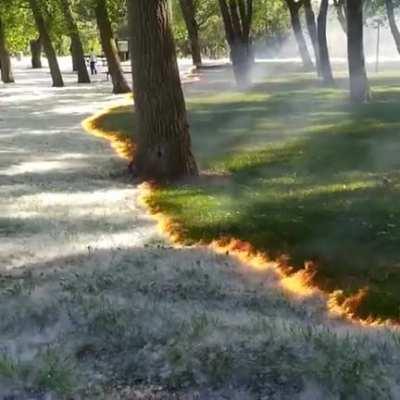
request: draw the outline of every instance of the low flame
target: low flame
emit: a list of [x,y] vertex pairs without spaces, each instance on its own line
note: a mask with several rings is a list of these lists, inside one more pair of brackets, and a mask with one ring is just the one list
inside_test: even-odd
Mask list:
[[110,113],[115,109],[120,107],[122,105],[113,106],[105,109],[84,120],[82,123],[82,127],[89,133],[94,136],[101,138],[107,139],[110,143],[111,146],[118,156],[124,159],[132,160],[134,156],[136,148],[135,144],[128,138],[123,136],[118,132],[106,131],[100,127],[101,118]]
[[[277,275],[279,284],[285,292],[298,298],[308,298],[314,296],[320,296],[326,300],[328,315],[334,319],[342,318],[363,327],[379,327],[398,326],[398,321],[378,319],[372,317],[362,318],[357,316],[357,311],[368,294],[368,288],[361,289],[354,296],[346,297],[342,291],[335,291],[331,293],[324,292],[314,284],[314,278],[317,272],[317,266],[311,262],[306,263],[304,269],[295,271],[284,260],[276,261],[270,260],[267,254],[258,250],[250,243],[234,238],[224,238],[208,243],[199,243],[199,245],[206,245],[213,251],[219,254],[224,254],[232,256],[245,266],[258,271],[273,270]],[[138,198],[139,205],[149,212],[157,222],[160,233],[167,236],[171,243],[176,247],[185,247],[185,238],[182,227],[170,217],[164,214],[149,201],[156,186],[148,182],[139,185],[140,194]],[[135,144],[117,132],[110,132],[102,130],[99,126],[99,119],[113,110],[115,106],[94,115],[83,122],[83,126],[87,132],[95,136],[107,139],[111,142],[112,147],[120,157],[131,160],[135,152]]]

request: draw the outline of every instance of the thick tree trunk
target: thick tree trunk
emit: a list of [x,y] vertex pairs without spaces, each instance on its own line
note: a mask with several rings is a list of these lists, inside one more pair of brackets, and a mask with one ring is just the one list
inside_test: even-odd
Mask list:
[[230,55],[232,62],[235,79],[239,87],[245,88],[249,86],[251,82],[250,74],[251,68],[254,63],[251,43],[249,41],[238,39],[236,39],[231,43],[230,50],[231,48]]
[[40,7],[39,3],[35,0],[29,0],[30,5],[32,10],[37,28],[45,51],[48,61],[51,75],[54,87],[63,87],[64,85],[56,54],[49,35]]
[[196,20],[194,0],[180,0],[180,4],[184,18],[188,33],[190,44],[193,63],[196,67],[201,66],[202,62],[200,46],[199,35],[199,30],[198,25]]
[[71,11],[69,0],[60,0],[64,16],[66,21],[70,36],[71,40],[71,47],[73,62],[73,67],[75,67],[78,74],[78,83],[90,83],[90,79],[86,65],[83,48],[78,29],[77,25]]
[[132,67],[134,82],[134,94],[138,125],[137,148],[134,164],[138,174],[145,178],[160,180],[175,179],[198,174],[196,163],[191,150],[191,142],[184,98],[181,86],[174,41],[169,23],[167,0],[136,0],[128,2],[128,11],[131,34],[131,45],[134,56],[132,60]]
[[14,81],[10,57],[7,47],[5,32],[5,30],[3,22],[0,17],[0,62],[1,74],[1,78],[4,83],[13,83]]
[[100,34],[101,42],[103,51],[107,60],[108,68],[113,85],[113,93],[117,94],[120,93],[129,93],[131,90],[124,76],[114,38],[105,0],[96,0],[96,5],[95,10],[97,23]]
[[338,20],[345,34],[347,34],[347,25],[346,6],[346,0],[334,0],[334,5],[337,14]]
[[38,69],[42,68],[41,54],[42,50],[42,44],[40,36],[38,39],[30,41],[31,59],[32,68],[34,69]]
[[293,0],[286,0],[289,9],[293,31],[297,42],[304,69],[307,71],[313,70],[314,66],[311,59],[304,36],[300,20],[299,11],[300,6],[302,2],[296,2]]
[[78,70],[78,58],[76,53],[76,49],[74,47],[72,43],[72,39],[71,38],[70,51],[71,55],[72,67],[73,72],[77,72]]
[[350,78],[350,88],[351,100],[356,103],[362,103],[367,102],[370,98],[370,94],[369,87],[365,65],[365,61],[363,43],[363,0],[352,0],[347,2],[347,15],[348,49],[349,72]]
[[230,53],[235,79],[239,87],[247,88],[251,82],[250,73],[254,60],[250,35],[251,26],[252,22],[253,6],[252,0],[247,0],[247,3],[242,0],[229,0],[229,6],[226,0],[219,0],[219,3],[225,30],[227,41],[230,47]]
[[321,72],[320,66],[318,38],[317,27],[315,19],[315,15],[312,7],[311,0],[304,0],[304,6],[306,21],[315,56],[317,72],[319,76]]
[[389,23],[390,29],[396,45],[396,47],[399,53],[400,53],[400,32],[399,30],[395,19],[394,8],[392,0],[385,0],[387,12]]
[[329,4],[329,0],[321,0],[321,3],[318,18],[318,33],[319,53],[321,73],[322,78],[325,85],[334,85],[334,80],[330,60],[327,38],[326,28],[327,26],[327,17]]

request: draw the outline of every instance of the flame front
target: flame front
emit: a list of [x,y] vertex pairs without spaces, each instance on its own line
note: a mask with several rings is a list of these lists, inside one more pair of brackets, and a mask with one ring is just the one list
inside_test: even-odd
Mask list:
[[[362,289],[353,296],[346,297],[341,290],[330,293],[325,293],[314,284],[314,278],[317,271],[316,265],[311,262],[306,263],[305,268],[296,271],[284,262],[270,260],[267,254],[258,250],[250,243],[234,238],[223,238],[207,244],[199,243],[199,245],[206,245],[214,252],[231,256],[247,267],[259,271],[273,270],[277,275],[279,284],[286,293],[298,298],[307,298],[313,296],[320,296],[326,300],[328,316],[336,319],[340,318],[348,320],[362,327],[398,327],[399,321],[378,319],[373,317],[361,318],[357,316],[357,310],[368,294],[368,288]],[[160,233],[167,236],[171,243],[176,247],[181,247],[185,245],[185,239],[182,227],[170,217],[162,212],[150,202],[155,186],[151,183],[146,182],[139,186],[140,194],[138,198],[139,204],[154,217],[157,222]],[[109,140],[113,148],[121,158],[132,160],[136,149],[134,143],[116,132],[103,131],[99,126],[99,119],[116,107],[112,107],[85,120],[82,125],[92,135]]]

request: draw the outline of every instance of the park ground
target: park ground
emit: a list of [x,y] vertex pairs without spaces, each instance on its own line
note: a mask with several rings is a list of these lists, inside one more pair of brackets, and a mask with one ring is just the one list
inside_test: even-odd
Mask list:
[[[274,269],[256,270],[227,254],[217,254],[205,245],[173,247],[157,230],[156,222],[139,206],[140,191],[126,171],[126,162],[113,153],[107,142],[83,132],[81,120],[125,98],[110,96],[110,85],[100,80],[93,86],[76,86],[71,75],[65,89],[49,88],[47,72],[34,73],[20,65],[16,74],[18,85],[0,89],[0,105],[8,112],[0,117],[1,250],[0,293],[0,395],[8,399],[280,399],[400,399],[399,333],[395,328],[362,326],[329,316],[324,296],[293,296],[283,291]],[[207,71],[198,82],[186,86],[194,146],[201,168],[207,172],[205,180],[160,188],[152,194],[151,205],[174,219],[187,243],[212,240],[222,235],[240,238],[273,255],[290,254],[294,266],[311,256],[319,255],[322,283],[333,269],[337,254],[350,266],[352,287],[343,287],[345,269],[342,265],[330,284],[351,291],[361,287],[359,268],[364,267],[365,282],[388,294],[390,307],[376,309],[381,316],[392,315],[395,294],[390,285],[396,283],[395,250],[389,251],[400,231],[396,224],[396,154],[397,94],[389,84],[397,79],[388,72],[376,86],[376,107],[350,109],[343,90],[318,88],[312,76],[291,72],[287,77],[276,75],[276,65],[267,77],[259,74],[257,86],[245,93],[235,91],[226,70]],[[132,106],[121,106],[97,120],[103,129],[131,137],[135,127]],[[387,279],[377,272],[374,280],[370,244],[375,244],[376,271],[392,271]]]

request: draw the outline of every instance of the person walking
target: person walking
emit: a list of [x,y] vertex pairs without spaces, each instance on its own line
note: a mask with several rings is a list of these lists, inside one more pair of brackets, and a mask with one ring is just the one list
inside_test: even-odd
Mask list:
[[97,57],[93,50],[90,56],[90,65],[91,75],[97,75],[97,70],[96,66],[97,62]]

